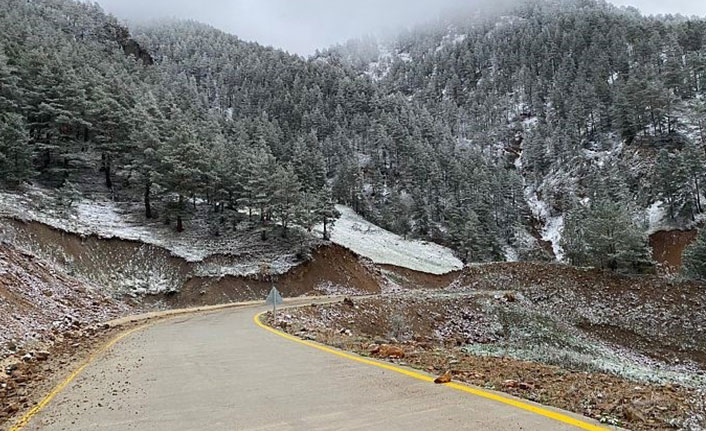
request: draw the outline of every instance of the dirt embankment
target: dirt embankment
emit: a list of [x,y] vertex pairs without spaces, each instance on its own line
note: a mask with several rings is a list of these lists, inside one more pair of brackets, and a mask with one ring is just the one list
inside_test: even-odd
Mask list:
[[104,331],[101,322],[134,312],[134,308],[108,296],[100,289],[62,272],[52,264],[6,243],[0,242],[0,424],[18,411],[29,408],[32,402],[32,395],[57,368],[62,368],[79,352],[89,351]]
[[671,230],[669,231],[659,231],[652,234],[649,238],[650,247],[652,248],[652,258],[658,263],[660,272],[669,274],[679,272],[682,262],[682,256],[685,248],[695,240],[697,234],[697,230]]
[[20,250],[6,243],[0,243],[0,354],[16,351],[22,344],[41,348],[45,341],[54,339],[62,330],[74,329],[131,312],[132,307],[109,297],[101,289],[81,281],[57,269],[50,263],[41,259],[34,255]]
[[655,276],[623,276],[595,269],[586,269],[554,264],[512,263],[500,263],[467,267],[459,278],[452,286],[452,291],[484,290],[488,291],[505,290],[517,292],[537,307],[569,324],[580,326],[610,343],[616,343],[656,359],[672,362],[687,361],[706,368],[706,328],[702,325],[706,318],[706,286],[693,282],[678,282]]
[[167,249],[137,241],[98,237],[94,235],[82,236],[58,230],[40,223],[3,219],[12,241],[34,252],[79,278],[102,288],[111,295],[118,296],[132,295],[138,300],[153,304],[157,303],[167,307],[209,305],[263,298],[274,283],[287,297],[308,294],[363,294],[378,293],[384,281],[374,266],[347,249],[331,244],[319,245],[297,265],[284,274],[274,275],[263,263],[261,273],[234,276],[228,272],[244,265],[252,266],[260,263],[253,256],[213,255],[202,261],[192,262],[173,255]]
[[59,230],[38,222],[24,222],[11,219],[2,219],[3,229],[9,241],[38,255],[79,278],[102,288],[111,295],[144,294],[163,292],[178,288],[189,278],[194,269],[194,265],[160,247],[136,241],[113,238],[101,238],[95,235],[83,236]]
[[237,276],[227,275],[220,277],[191,277],[179,292],[166,298],[166,303],[171,307],[182,307],[200,305],[210,305],[227,302],[260,299],[264,298],[270,289],[275,286],[287,297],[306,295],[318,295],[341,294],[355,295],[380,293],[383,280],[373,265],[346,249],[333,244],[320,246],[312,251],[310,259],[282,275],[268,276]]

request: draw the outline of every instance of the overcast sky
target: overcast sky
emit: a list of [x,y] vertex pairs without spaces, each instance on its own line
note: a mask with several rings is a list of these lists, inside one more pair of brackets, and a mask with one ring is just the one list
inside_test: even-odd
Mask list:
[[[285,49],[293,53],[308,55],[319,49],[367,34],[375,34],[433,19],[444,11],[470,3],[474,0],[97,0],[105,9],[123,20],[142,20],[156,18],[188,18],[207,23],[245,39]],[[706,0],[613,0],[617,5],[631,5],[649,14],[670,13],[706,16]]]

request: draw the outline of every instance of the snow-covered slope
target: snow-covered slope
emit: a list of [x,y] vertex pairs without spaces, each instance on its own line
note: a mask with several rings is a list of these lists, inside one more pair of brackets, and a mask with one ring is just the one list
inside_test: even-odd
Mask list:
[[341,216],[336,222],[331,234],[332,241],[380,264],[390,264],[419,271],[435,274],[441,274],[462,268],[463,264],[453,253],[450,249],[437,244],[414,240],[407,240],[393,233],[379,227],[365,220],[349,207],[338,205]]

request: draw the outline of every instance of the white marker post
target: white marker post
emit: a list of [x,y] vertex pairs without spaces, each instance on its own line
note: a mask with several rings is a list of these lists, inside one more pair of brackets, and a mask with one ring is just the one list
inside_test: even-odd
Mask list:
[[273,305],[273,327],[276,323],[276,309],[277,305],[283,304],[283,299],[278,290],[273,286],[266,299],[266,305]]

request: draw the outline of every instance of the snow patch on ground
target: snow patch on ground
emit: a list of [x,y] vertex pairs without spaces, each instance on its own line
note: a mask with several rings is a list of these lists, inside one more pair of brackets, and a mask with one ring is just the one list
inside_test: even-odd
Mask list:
[[663,202],[659,200],[651,204],[646,210],[647,214],[648,226],[648,234],[651,234],[660,230],[663,228],[663,221],[666,217],[666,211],[663,207]]
[[525,192],[527,202],[534,216],[544,224],[540,232],[543,240],[548,241],[552,244],[552,248],[555,256],[558,261],[562,261],[564,256],[564,251],[560,244],[564,223],[564,218],[563,214],[553,216],[547,203],[540,199],[535,190],[526,187]]
[[518,262],[519,260],[519,253],[514,247],[507,245],[503,248],[504,257],[505,255],[505,260],[508,262]]
[[[84,236],[95,235],[101,238],[113,238],[144,243],[166,249],[171,254],[191,263],[200,263],[197,269],[198,274],[211,276],[234,275],[244,276],[259,273],[263,263],[267,262],[271,273],[276,274],[285,273],[300,262],[296,258],[292,249],[286,245],[266,244],[259,240],[254,240],[250,231],[231,232],[215,237],[209,233],[205,223],[192,223],[185,232],[178,233],[158,220],[144,220],[140,203],[117,202],[107,199],[82,199],[68,209],[58,206],[56,193],[36,186],[27,186],[20,192],[0,191],[0,216],[21,220],[38,222],[60,230]],[[141,280],[132,280],[128,275],[124,282],[134,290],[141,290],[144,284]],[[216,263],[202,261],[213,256],[221,256]],[[166,283],[155,283],[152,279],[149,285],[162,286]]]
[[[383,229],[365,220],[352,209],[341,205],[336,205],[341,214],[331,233],[331,241],[349,249],[379,264],[389,264],[424,272],[435,274],[442,274],[463,268],[462,262],[455,257],[451,249],[429,242],[414,240],[406,240],[398,235]],[[322,227],[318,225],[317,230],[321,233]]]

